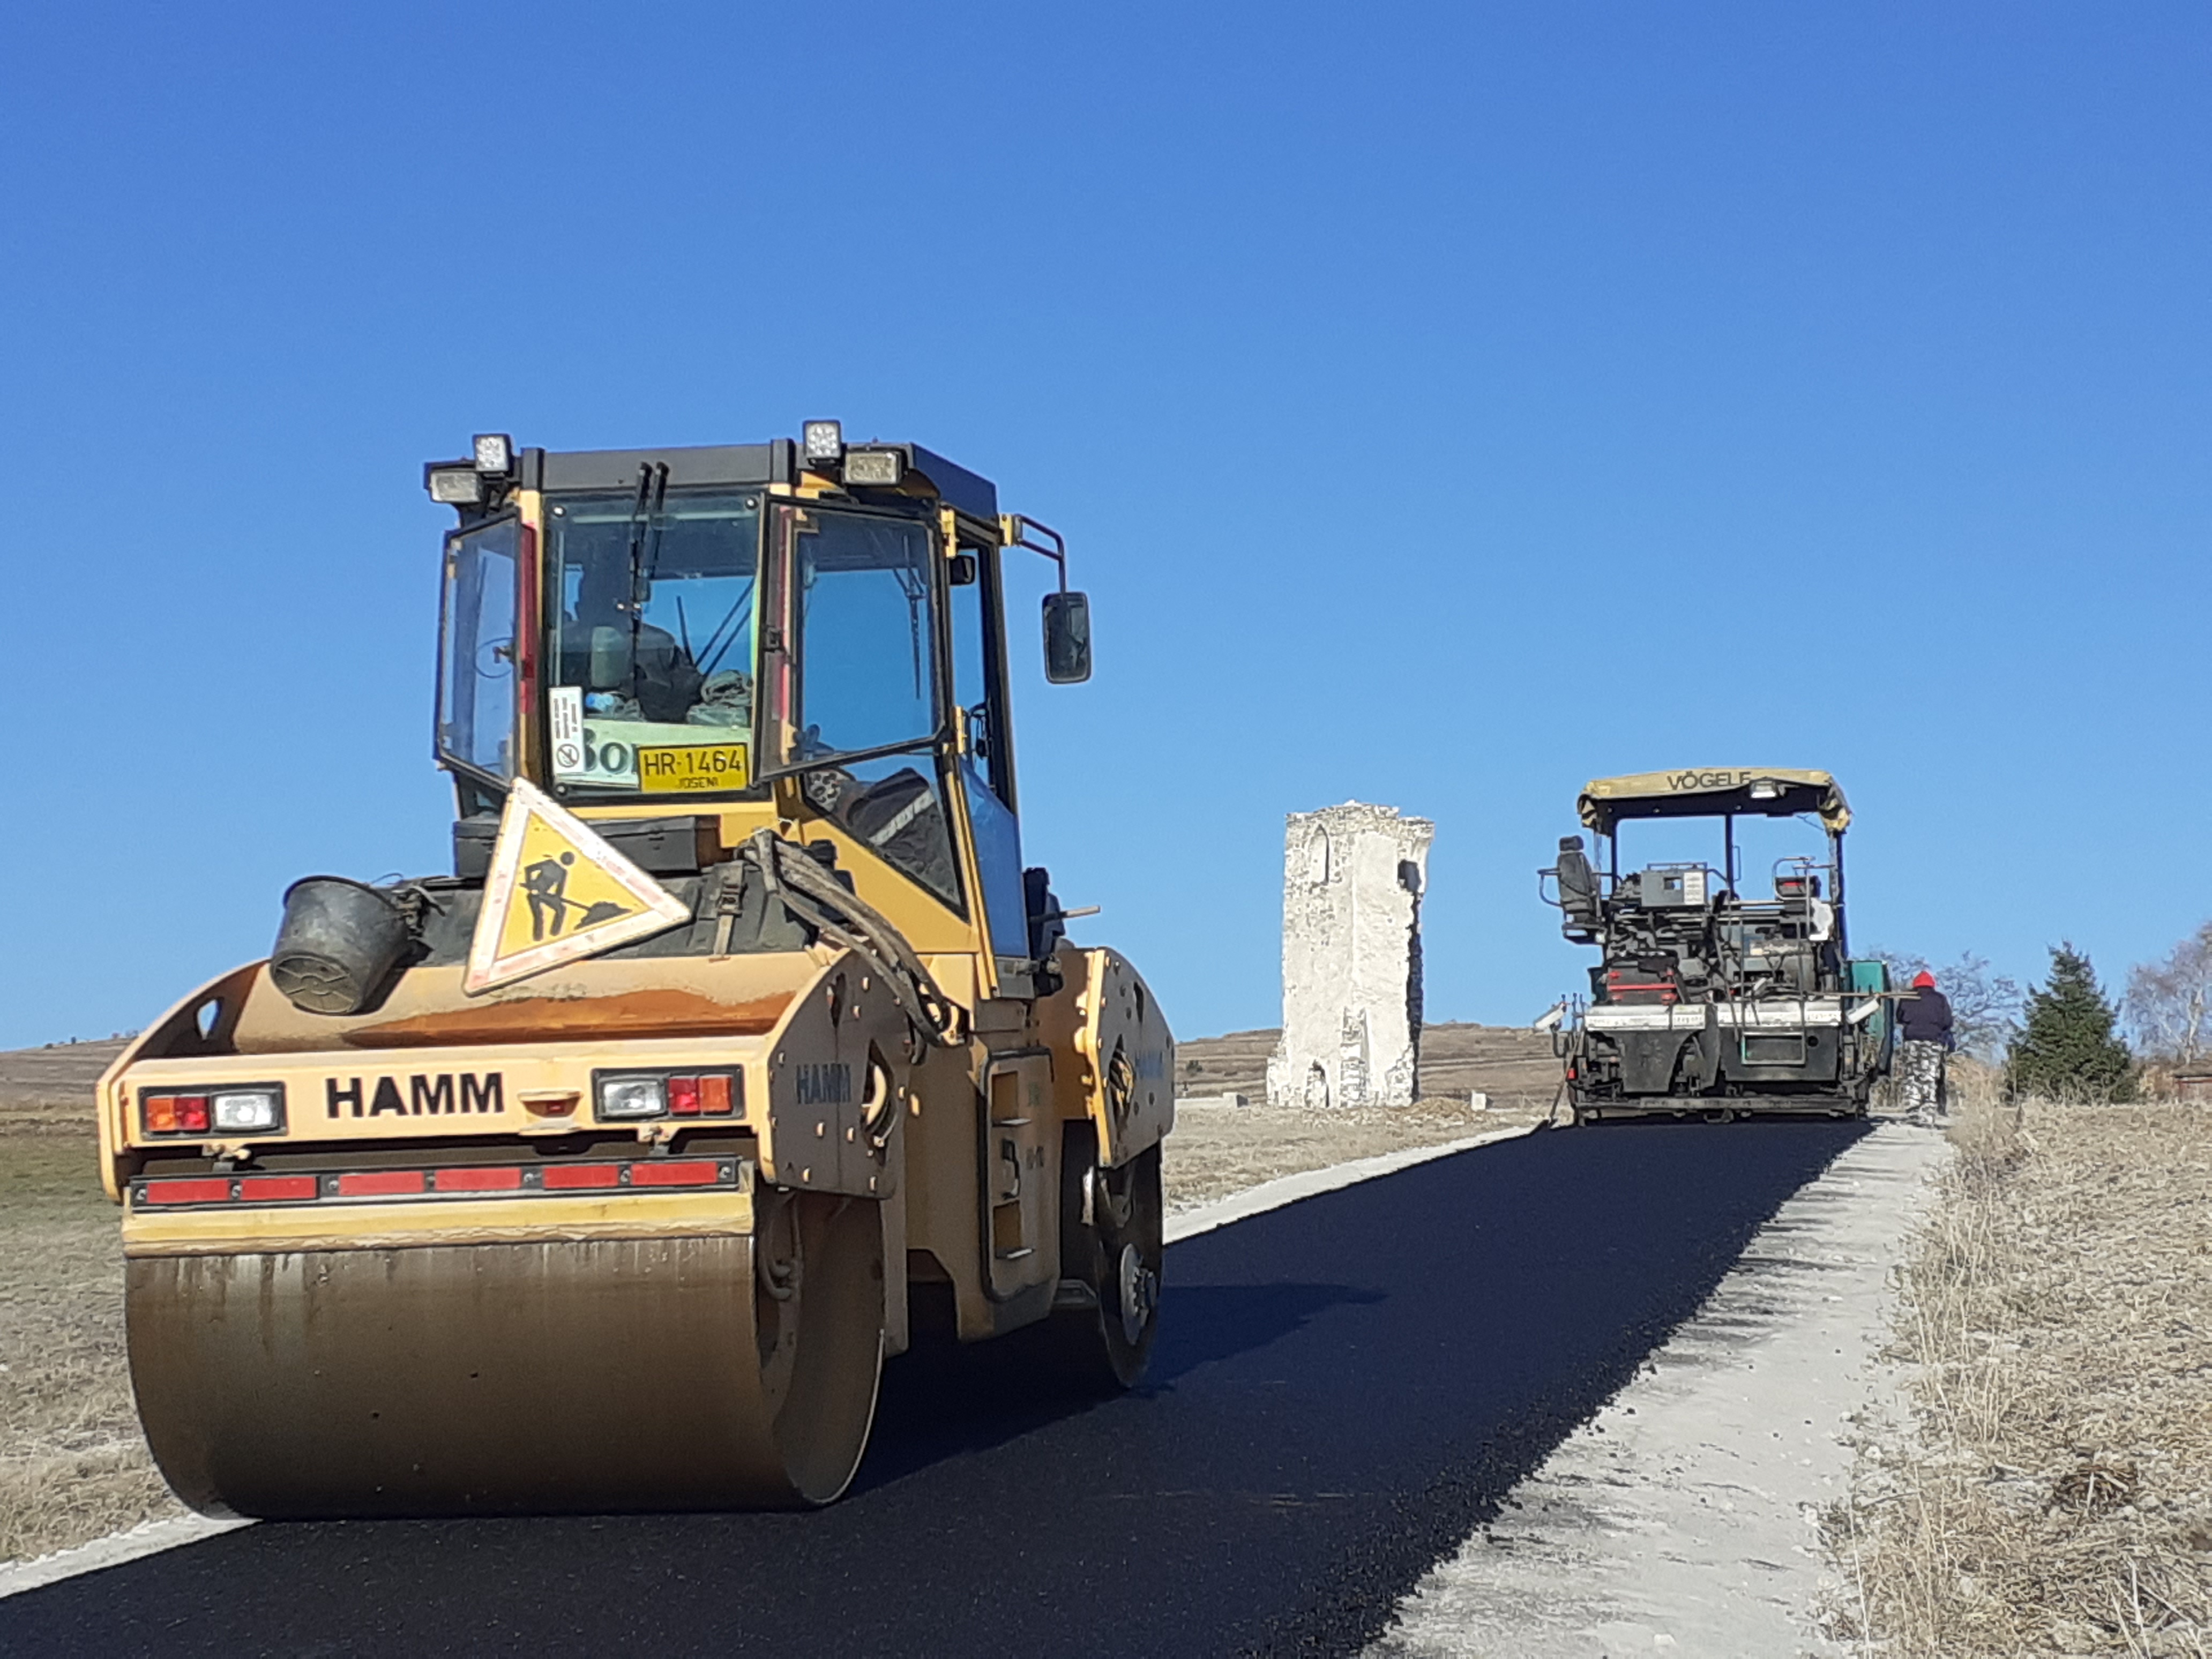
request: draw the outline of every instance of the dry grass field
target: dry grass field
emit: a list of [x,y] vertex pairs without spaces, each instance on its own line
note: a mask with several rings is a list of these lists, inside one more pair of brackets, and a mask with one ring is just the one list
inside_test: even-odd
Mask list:
[[1834,1610],[1833,1632],[1864,1652],[1902,1659],[1982,1659],[2015,1654],[2203,1656],[2212,1651],[2212,1110],[2171,1103],[2125,1106],[2004,1105],[1984,1081],[1964,1091],[1951,1133],[1957,1152],[1900,1271],[1895,1357],[1906,1363],[1909,1425],[1869,1426],[1850,1500],[1830,1516],[1830,1540],[1846,1589]]
[[1170,1213],[1235,1194],[1267,1180],[1383,1153],[1438,1145],[1486,1133],[1523,1127],[1543,1118],[1542,1109],[1512,1105],[1471,1114],[1464,1101],[1429,1099],[1403,1109],[1367,1108],[1316,1114],[1257,1105],[1241,1109],[1203,1105],[1182,1107],[1164,1164]]
[[99,1188],[90,1088],[121,1044],[104,1042],[0,1054],[0,1561],[33,1556],[179,1510],[155,1471],[139,1435],[125,1367],[116,1212]]
[[[1164,1172],[1170,1212],[1204,1203],[1276,1177],[1359,1158],[1534,1123],[1548,1111],[1560,1079],[1548,1036],[1521,1029],[1441,1024],[1424,1029],[1421,1047],[1423,1100],[1408,1108],[1362,1108],[1314,1113],[1264,1104],[1264,1068],[1279,1033],[1271,1029],[1178,1043],[1176,1059],[1177,1091],[1185,1097],[1165,1155]],[[1243,1107],[1197,1104],[1192,1100],[1240,1093],[1252,1103]],[[1480,1090],[1490,1097],[1487,1110],[1470,1110],[1468,1093]]]
[[[1425,1026],[1420,1041],[1420,1083],[1425,1097],[1440,1103],[1455,1099],[1463,1106],[1471,1090],[1487,1092],[1493,1108],[1517,1109],[1549,1107],[1561,1081],[1560,1062],[1553,1056],[1549,1036],[1523,1028],[1445,1023]],[[1176,1091],[1183,1097],[1240,1093],[1256,1105],[1264,1099],[1266,1064],[1280,1033],[1269,1028],[1177,1043]]]
[[[137,1429],[125,1365],[117,1214],[99,1188],[90,1090],[121,1044],[103,1042],[0,1054],[0,1561],[33,1557],[179,1510],[153,1468]],[[1265,1107],[1189,1109],[1170,1143],[1166,1167],[1170,1206],[1182,1208],[1282,1175],[1533,1121],[1553,1087],[1540,1071],[1555,1067],[1546,1039],[1475,1027],[1439,1027],[1431,1079],[1459,1094],[1403,1110],[1346,1110],[1321,1119]],[[1206,1092],[1247,1087],[1255,1099],[1273,1031],[1183,1044],[1181,1067]],[[1496,1105],[1480,1115],[1467,1109],[1466,1089],[1488,1088]]]

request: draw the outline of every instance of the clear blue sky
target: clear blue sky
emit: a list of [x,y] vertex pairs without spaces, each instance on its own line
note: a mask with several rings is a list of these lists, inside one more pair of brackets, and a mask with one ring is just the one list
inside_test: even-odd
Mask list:
[[1358,796],[1437,820],[1427,932],[1431,1017],[1526,1019],[1579,974],[1533,884],[1589,775],[1686,764],[1826,765],[1853,797],[1857,940],[2038,974],[2046,943],[2070,936],[2115,980],[2212,913],[2202,706],[2208,581],[2212,15],[2191,5],[1747,5],[122,6],[92,3],[14,13],[0,73],[0,428],[14,504],[0,524],[7,595],[0,1044],[134,1028],[210,973],[264,952],[291,878],[440,868],[451,794],[427,760],[437,535],[417,467],[487,428],[553,448],[755,441],[833,414],[859,434],[913,436],[998,479],[1006,501],[1067,532],[1097,610],[1101,670],[1085,688],[1027,687],[1018,710],[1030,852],[1147,973],[1185,1036],[1274,1021],[1282,815]]

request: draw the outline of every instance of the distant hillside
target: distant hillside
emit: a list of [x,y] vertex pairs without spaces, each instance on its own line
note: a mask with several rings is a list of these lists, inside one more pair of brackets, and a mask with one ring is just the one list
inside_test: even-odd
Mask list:
[[[1547,1104],[1560,1084],[1560,1063],[1553,1054],[1549,1036],[1523,1028],[1449,1023],[1425,1026],[1420,1042],[1420,1085],[1424,1097],[1466,1097],[1471,1091],[1480,1089],[1499,1103]],[[1182,1097],[1242,1092],[1256,1103],[1264,1098],[1266,1064],[1279,1037],[1279,1030],[1267,1029],[1177,1042],[1176,1090]]]
[[94,1133],[94,1089],[100,1076],[126,1045],[128,1039],[109,1039],[0,1052],[0,1129]]

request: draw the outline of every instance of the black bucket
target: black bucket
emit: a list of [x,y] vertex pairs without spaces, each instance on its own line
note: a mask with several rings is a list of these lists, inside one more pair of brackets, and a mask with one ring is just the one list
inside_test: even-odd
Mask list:
[[294,884],[284,895],[284,915],[269,963],[270,978],[293,1005],[303,1011],[330,1015],[358,1013],[374,1001],[409,950],[414,935],[410,919],[392,894],[340,877],[307,878]]

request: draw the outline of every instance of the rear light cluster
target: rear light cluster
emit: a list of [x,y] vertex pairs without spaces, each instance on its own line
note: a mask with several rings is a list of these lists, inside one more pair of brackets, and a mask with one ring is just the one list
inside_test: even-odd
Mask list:
[[739,1159],[658,1158],[611,1162],[552,1163],[520,1166],[472,1165],[440,1169],[386,1170],[290,1174],[245,1174],[143,1178],[131,1183],[134,1206],[155,1209],[238,1204],[260,1205],[466,1197],[490,1194],[522,1197],[581,1193],[741,1188]]
[[730,1118],[744,1116],[742,1073],[731,1071],[710,1073],[598,1073],[593,1079],[597,1116],[602,1121],[632,1121],[665,1118]]
[[271,1085],[192,1092],[144,1093],[140,1097],[142,1125],[149,1136],[252,1134],[278,1133],[284,1127],[284,1102],[282,1086]]

